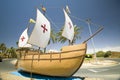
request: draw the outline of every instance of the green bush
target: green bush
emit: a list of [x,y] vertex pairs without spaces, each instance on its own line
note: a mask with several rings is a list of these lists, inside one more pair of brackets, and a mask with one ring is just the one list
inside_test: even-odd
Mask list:
[[108,57],[111,56],[112,52],[111,54],[111,51],[107,51],[104,55],[104,57]]
[[98,51],[96,54],[97,57],[104,57],[105,52],[102,51]]
[[85,58],[92,58],[92,54],[86,54]]

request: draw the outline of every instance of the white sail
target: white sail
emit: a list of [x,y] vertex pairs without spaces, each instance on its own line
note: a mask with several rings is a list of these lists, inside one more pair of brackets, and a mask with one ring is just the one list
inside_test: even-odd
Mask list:
[[28,41],[28,43],[35,45],[39,47],[44,48],[46,47],[50,38],[50,31],[51,33],[50,23],[44,15],[37,9],[37,14],[36,23],[32,32]]
[[33,46],[27,43],[28,39],[28,33],[27,35],[28,28],[26,28],[21,35],[19,39],[18,46],[19,47],[31,47]]
[[74,29],[73,24],[70,18],[67,13],[66,13],[64,9],[63,9],[65,17],[65,23],[63,31],[62,36],[68,39],[72,42],[74,35]]

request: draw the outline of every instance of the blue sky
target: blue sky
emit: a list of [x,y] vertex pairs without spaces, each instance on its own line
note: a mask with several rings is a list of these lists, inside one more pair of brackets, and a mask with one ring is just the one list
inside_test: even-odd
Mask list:
[[[102,25],[104,28],[104,30],[94,37],[94,39],[96,50],[118,50],[120,51],[120,10],[120,0],[0,0],[0,43],[5,43],[8,47],[12,47],[10,46],[16,47],[16,41],[18,41],[19,37],[24,29],[27,27],[28,22],[30,18],[36,19],[36,9],[38,8],[41,10],[40,6],[41,4],[45,6],[47,9],[47,13],[46,13],[48,18],[52,23],[52,27],[56,32],[59,31],[64,24],[64,16],[63,11],[62,9],[67,5],[69,6],[71,13],[71,18],[73,22],[73,23],[82,28],[80,36],[82,38],[75,43],[80,43],[86,39],[89,35],[89,32],[88,27],[86,23],[74,18],[73,16],[85,20],[88,18],[90,18],[92,22],[92,23]],[[52,47],[54,49],[58,49],[62,46],[67,44],[68,43],[64,44],[56,43],[58,44],[52,44],[48,46],[48,50],[49,49]],[[92,25],[91,26],[92,32],[95,32],[99,27],[100,26]],[[89,41],[88,44],[88,48],[89,50],[92,49],[91,41]],[[31,25],[32,28],[35,25]]]

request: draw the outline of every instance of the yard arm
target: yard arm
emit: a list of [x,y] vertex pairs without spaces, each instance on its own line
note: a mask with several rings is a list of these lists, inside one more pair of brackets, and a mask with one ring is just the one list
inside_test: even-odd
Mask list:
[[85,43],[92,38],[101,31],[103,30],[103,27],[100,27],[97,31],[84,41],[83,43]]

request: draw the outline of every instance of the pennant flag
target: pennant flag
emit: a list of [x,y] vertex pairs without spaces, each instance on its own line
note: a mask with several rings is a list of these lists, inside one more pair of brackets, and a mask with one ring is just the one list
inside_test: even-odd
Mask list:
[[67,14],[71,13],[69,8],[67,4],[66,6],[66,9],[65,9],[67,13]]
[[29,23],[36,23],[35,20],[31,19],[30,18]]
[[46,8],[42,5],[42,11],[45,12],[46,12]]

